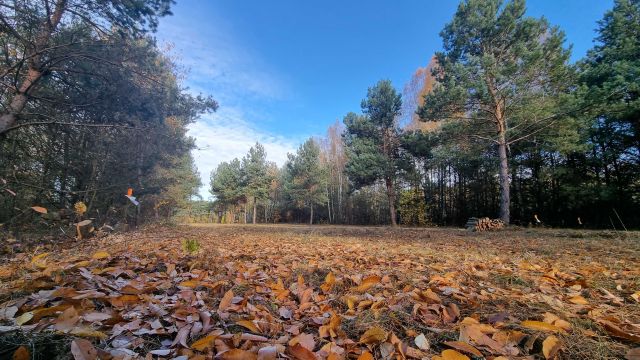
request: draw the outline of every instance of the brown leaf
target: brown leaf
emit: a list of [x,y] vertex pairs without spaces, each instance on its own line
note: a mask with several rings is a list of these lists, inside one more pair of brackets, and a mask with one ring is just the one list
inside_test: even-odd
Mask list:
[[482,353],[477,349],[473,346],[465,342],[457,341],[449,341],[443,343],[448,346],[466,353],[468,353],[474,356],[478,357],[482,357]]
[[125,307],[125,306],[138,303],[140,300],[139,296],[135,295],[122,295],[117,297],[111,298],[109,300],[114,307]]
[[225,311],[231,304],[234,294],[232,290],[228,290],[224,295],[221,300],[218,309],[220,311]]
[[577,295],[568,299],[568,301],[574,304],[583,305],[588,305],[588,301],[582,296],[581,295]]
[[238,349],[231,349],[215,356],[223,360],[257,360],[257,356],[255,353],[244,350]]
[[442,352],[440,356],[435,356],[434,355],[433,360],[471,360],[467,356],[460,353],[456,351],[451,349],[448,349],[443,351]]
[[73,306],[71,306],[64,311],[57,319],[54,326],[56,330],[65,331],[71,330],[76,324],[79,320],[79,316],[77,312]]
[[610,335],[637,343],[640,343],[640,335],[638,335],[625,331],[615,324],[609,321],[605,320],[600,320],[598,321]]
[[258,352],[257,356],[257,360],[276,360],[278,351],[276,346],[267,346],[259,349]]
[[315,347],[315,341],[313,335],[305,333],[302,333],[293,338],[289,341],[289,346],[293,346],[297,344],[299,344],[312,352]]
[[314,353],[299,343],[296,344],[292,346],[289,346],[287,350],[290,355],[296,359],[301,360],[317,360],[317,358]]
[[39,206],[33,206],[30,208],[37,212],[43,214],[47,214],[47,212],[48,212],[46,208]]
[[632,349],[631,349],[626,353],[625,358],[627,360],[640,360],[640,347]]
[[13,353],[12,360],[30,360],[30,353],[28,349],[24,346],[21,346]]
[[186,348],[190,348],[189,347],[186,342],[188,338],[192,325],[184,325],[178,332],[174,340],[171,345],[172,347],[178,344],[179,344]]
[[377,284],[381,281],[381,277],[380,277],[376,275],[373,275],[363,279],[359,286],[353,289],[354,291],[359,292],[365,292]]
[[253,321],[249,320],[241,320],[236,322],[237,325],[244,327],[254,333],[256,333],[260,334],[261,332],[260,330]]
[[94,360],[98,358],[98,353],[90,341],[83,339],[74,339],[71,344],[71,352],[75,360]]
[[364,351],[357,359],[358,360],[374,360],[374,358],[372,354],[368,351]]

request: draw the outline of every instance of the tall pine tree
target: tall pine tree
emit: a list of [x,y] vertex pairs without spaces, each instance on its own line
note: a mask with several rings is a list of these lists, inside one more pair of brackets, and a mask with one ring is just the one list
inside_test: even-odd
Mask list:
[[446,25],[441,34],[444,51],[437,54],[436,78],[438,82],[433,92],[425,97],[425,103],[417,110],[422,121],[435,121],[449,119],[472,123],[481,129],[472,134],[474,138],[487,140],[496,146],[499,160],[500,204],[500,218],[507,224],[510,220],[510,174],[508,153],[510,145],[545,130],[558,123],[559,116],[552,113],[558,109],[558,95],[564,92],[570,84],[571,73],[567,63],[570,52],[563,47],[564,35],[557,27],[552,26],[543,18],[537,19],[525,16],[525,0],[514,0],[504,3],[500,0],[466,0],[460,4],[452,21]]
[[397,93],[389,80],[382,80],[368,90],[367,97],[363,100],[361,105],[364,116],[353,113],[348,114],[344,119],[346,130],[344,137],[348,155],[348,162],[345,170],[357,189],[380,180],[384,181],[389,203],[389,213],[392,226],[396,226],[396,201],[395,182],[402,163],[400,149],[400,131],[396,119],[400,112],[402,104],[401,95]]

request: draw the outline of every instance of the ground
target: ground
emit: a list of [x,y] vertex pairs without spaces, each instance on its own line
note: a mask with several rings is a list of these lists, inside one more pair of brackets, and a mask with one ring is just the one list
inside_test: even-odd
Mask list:
[[53,243],[5,258],[0,268],[0,358],[11,358],[15,352],[27,352],[35,358],[113,358],[137,357],[183,358],[264,359],[286,356],[297,359],[424,359],[507,359],[618,359],[633,356],[640,342],[640,238],[638,233],[541,229],[517,229],[486,233],[471,233],[464,230],[340,226],[211,225],[205,226],[156,226],[97,239]]

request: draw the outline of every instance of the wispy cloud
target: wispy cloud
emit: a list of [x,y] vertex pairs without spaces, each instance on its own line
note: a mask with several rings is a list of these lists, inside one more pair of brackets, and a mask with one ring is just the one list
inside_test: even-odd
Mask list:
[[255,143],[259,142],[264,146],[267,153],[268,160],[276,162],[279,166],[283,165],[287,158],[287,153],[294,152],[300,141],[297,139],[287,138],[258,130],[244,120],[244,114],[236,109],[222,108],[219,112],[207,116],[191,126],[188,135],[195,137],[197,148],[193,153],[204,186],[200,191],[200,195],[206,200],[210,195],[208,189],[210,173],[223,161],[229,161],[235,158],[242,158]]
[[197,149],[192,152],[203,184],[199,194],[205,199],[210,197],[208,190],[210,173],[219,163],[244,156],[255,143],[259,142],[264,146],[270,161],[274,161],[281,166],[286,159],[286,153],[293,152],[301,140],[276,134],[256,126],[269,118],[268,108],[288,95],[286,76],[275,71],[261,59],[260,55],[243,46],[233,33],[233,29],[222,19],[210,19],[215,26],[197,28],[184,23],[184,19],[174,18],[160,25],[159,40],[168,39],[173,46],[171,53],[177,57],[177,62],[186,68],[186,83],[190,92],[210,94],[220,103],[220,109],[216,113],[208,115],[191,125],[188,134],[196,139]]
[[178,57],[178,61],[188,72],[187,83],[191,88],[212,93],[222,102],[234,102],[244,99],[248,96],[271,100],[282,99],[286,94],[287,90],[281,74],[277,74],[269,65],[262,61],[260,55],[240,45],[230,29],[222,22],[217,23],[215,29],[209,27],[209,31],[178,23],[168,22],[161,25],[160,38],[168,39],[168,43],[173,45],[172,53]]

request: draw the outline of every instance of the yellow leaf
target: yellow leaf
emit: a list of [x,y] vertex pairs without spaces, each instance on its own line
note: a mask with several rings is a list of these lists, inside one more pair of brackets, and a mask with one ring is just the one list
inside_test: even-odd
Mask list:
[[193,280],[186,280],[188,281],[184,281],[178,284],[179,287],[195,288],[199,286],[199,281]]
[[362,280],[362,281],[358,287],[354,288],[354,291],[359,292],[364,292],[368,290],[377,284],[381,281],[380,277],[376,275],[374,275],[366,278]]
[[588,302],[583,296],[577,295],[578,296],[574,296],[568,299],[568,301],[574,304],[583,305],[587,305],[588,303]]
[[219,355],[219,358],[223,360],[256,360],[257,358],[257,354],[247,351],[239,349],[231,349]]
[[260,334],[261,332],[254,322],[249,320],[239,320],[241,321],[237,321],[236,324],[246,328],[251,331],[251,332]]
[[47,267],[46,263],[46,259],[45,258],[50,254],[47,252],[40,254],[33,257],[31,261],[31,263],[41,269],[45,269]]
[[198,340],[191,344],[191,348],[197,351],[204,352],[207,348],[209,349],[213,349],[213,343],[217,336],[214,334],[210,334]]
[[77,268],[81,267],[85,267],[89,265],[90,263],[89,261],[85,260],[81,261],[80,261],[74,264],[73,266]]
[[549,335],[543,342],[543,354],[545,357],[545,359],[550,359],[554,357],[555,357],[561,346],[560,342],[557,337],[553,336],[555,335]]
[[33,312],[28,312],[24,313],[15,319],[17,325],[21,326],[22,325],[28,322],[32,319],[34,315]]
[[470,360],[470,358],[460,353],[455,350],[449,349],[442,351],[441,356],[442,360]]
[[96,260],[100,260],[103,259],[108,258],[111,256],[108,252],[102,251],[98,251],[91,257]]
[[322,291],[326,293],[327,292],[332,288],[335,283],[335,277],[333,273],[331,272],[329,272],[325,278],[325,283],[321,285],[321,287]]
[[383,342],[387,338],[387,334],[381,327],[374,326],[366,331],[360,338],[360,342],[366,344],[375,344]]
[[544,331],[561,332],[565,332],[563,329],[557,326],[543,322],[539,321],[526,320],[528,321],[522,321],[521,326],[522,326],[529,329],[536,330]]

